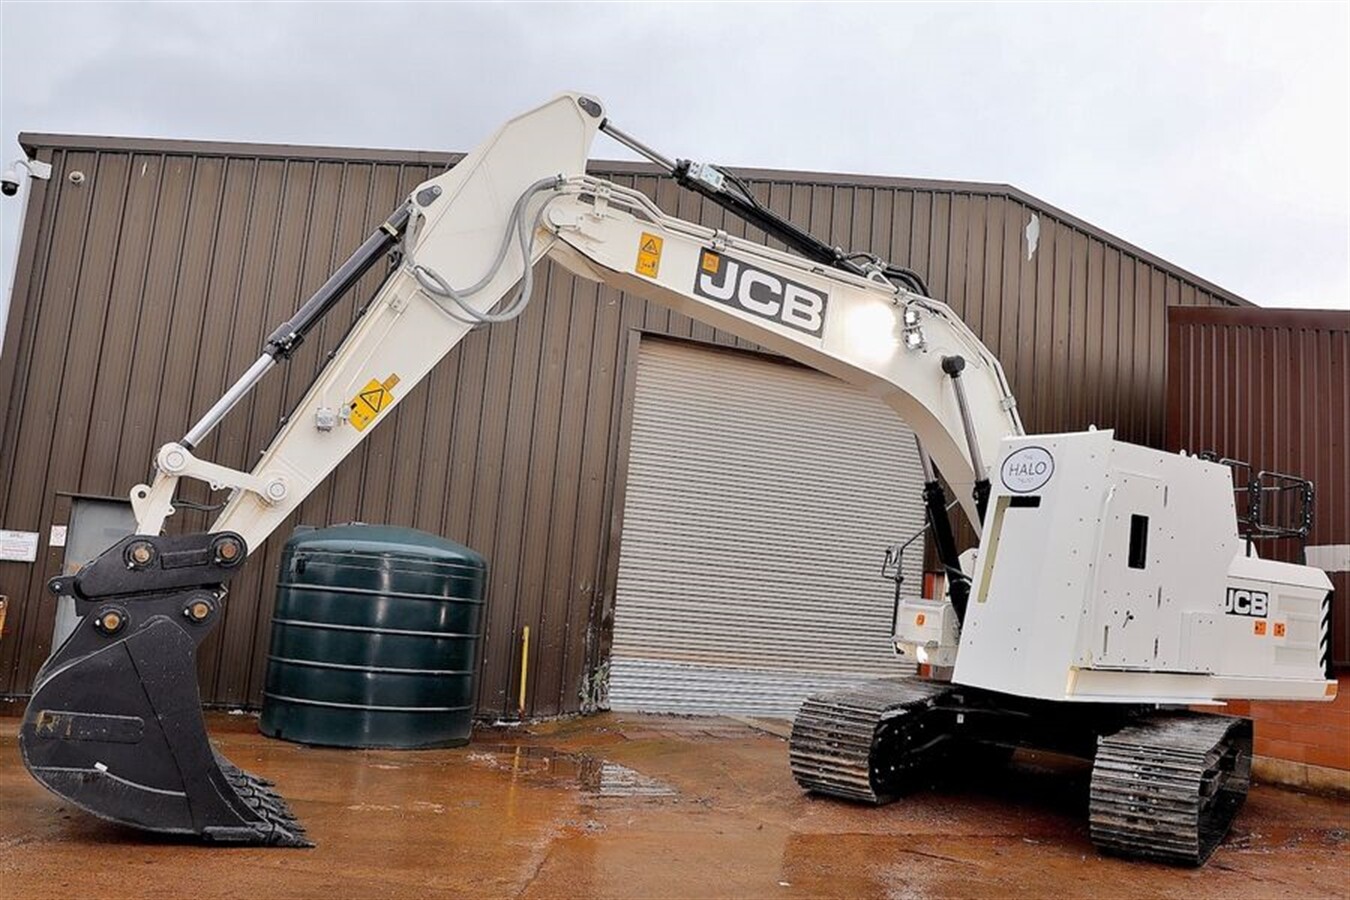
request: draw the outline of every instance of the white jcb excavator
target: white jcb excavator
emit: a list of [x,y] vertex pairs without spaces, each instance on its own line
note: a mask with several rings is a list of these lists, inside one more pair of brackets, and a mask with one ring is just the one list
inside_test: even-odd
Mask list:
[[[195,676],[195,649],[223,614],[229,580],[245,559],[471,329],[515,318],[531,299],[533,264],[547,258],[586,278],[645,297],[868,390],[910,424],[920,441],[930,533],[946,573],[945,597],[897,600],[895,650],[927,666],[932,677],[895,677],[809,698],[796,718],[789,747],[792,774],[809,791],[875,804],[894,799],[939,764],[995,765],[1021,745],[1091,758],[1091,838],[1105,851],[1199,865],[1221,840],[1248,790],[1252,723],[1244,718],[1187,711],[1231,699],[1325,700],[1335,693],[1326,671],[1331,582],[1317,569],[1259,559],[1239,529],[1230,468],[1220,462],[1125,444],[1106,431],[1027,436],[999,362],[913,271],[825,245],[764,208],[732,173],[709,165],[669,160],[613,126],[595,98],[568,93],[508,122],[451,170],[420,185],[309,301],[270,335],[258,360],[182,438],[159,449],[153,483],[131,489],[138,531],[50,590],[77,598],[84,619],[39,673],[19,738],[25,764],[41,784],[96,815],[136,827],[227,842],[304,846],[305,833],[271,785],[214,753],[204,726]],[[343,292],[393,251],[392,271],[251,473],[200,460],[193,450],[275,365],[286,360]],[[788,253],[668,216],[641,193],[585,174],[590,145],[601,130],[790,248]],[[207,533],[164,534],[179,482],[188,477],[232,494]],[[958,558],[940,474],[982,536],[978,550]]]

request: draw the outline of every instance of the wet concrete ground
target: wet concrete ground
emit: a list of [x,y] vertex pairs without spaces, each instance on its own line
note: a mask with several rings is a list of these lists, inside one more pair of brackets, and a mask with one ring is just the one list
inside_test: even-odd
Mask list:
[[789,777],[784,739],[728,719],[601,716],[513,729],[483,729],[465,749],[414,752],[318,750],[261,737],[252,718],[220,715],[209,721],[214,739],[235,763],[275,780],[319,846],[310,850],[226,849],[167,841],[100,822],[63,804],[28,778],[17,755],[15,718],[0,719],[0,892],[5,898],[160,896],[285,898],[290,897],[893,897],[1350,897],[1350,802],[1256,786],[1229,839],[1204,870],[1189,870],[1099,857],[1089,842],[1085,820],[1087,768],[1069,760],[1019,755],[1012,768],[978,784],[934,790],[880,809],[805,796]]

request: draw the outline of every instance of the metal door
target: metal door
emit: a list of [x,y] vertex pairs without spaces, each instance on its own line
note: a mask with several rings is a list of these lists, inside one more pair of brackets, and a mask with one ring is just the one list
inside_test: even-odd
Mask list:
[[[886,546],[922,528],[921,472],[911,431],[882,403],[827,375],[762,356],[666,341],[643,340],[639,354],[616,599],[609,699],[612,709],[792,716],[805,695],[822,687],[913,670],[893,657],[890,644],[893,585],[878,574]],[[918,595],[923,545],[917,541],[905,562],[909,590]]]

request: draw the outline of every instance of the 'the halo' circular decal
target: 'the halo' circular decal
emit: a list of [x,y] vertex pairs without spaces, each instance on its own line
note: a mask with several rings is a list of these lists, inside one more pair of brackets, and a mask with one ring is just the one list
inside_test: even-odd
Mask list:
[[1054,461],[1052,455],[1042,447],[1030,446],[1017,449],[1005,459],[1001,468],[1001,477],[1004,485],[1011,491],[1018,493],[1028,493],[1038,490],[1050,480],[1054,470]]

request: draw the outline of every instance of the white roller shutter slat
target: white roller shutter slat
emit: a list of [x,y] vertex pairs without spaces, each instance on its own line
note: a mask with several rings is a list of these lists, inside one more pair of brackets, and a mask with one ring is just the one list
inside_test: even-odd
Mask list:
[[[909,537],[923,526],[922,475],[911,431],[879,401],[827,375],[758,356],[650,339],[640,346],[617,589],[609,697],[614,710],[792,716],[807,693],[908,670],[889,649],[893,586],[878,575],[885,546]],[[908,590],[918,594],[923,550],[917,541],[904,561]]]

